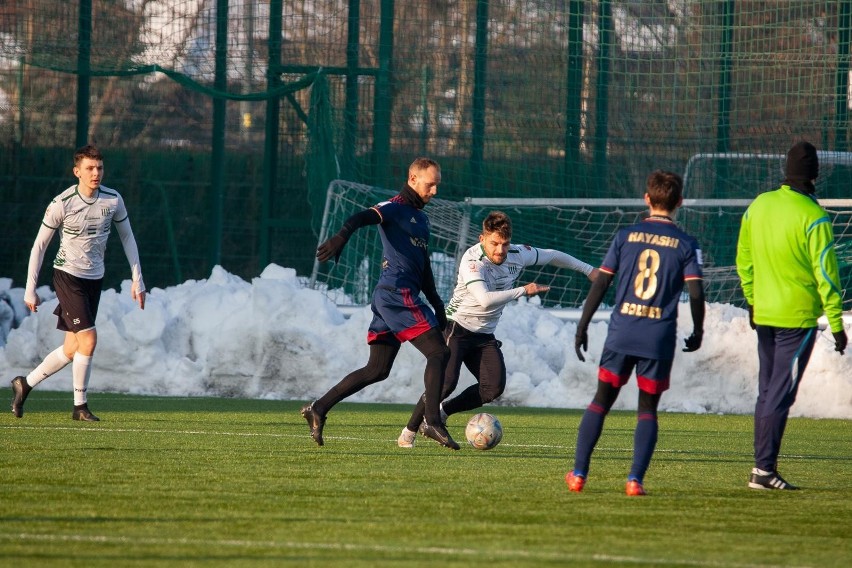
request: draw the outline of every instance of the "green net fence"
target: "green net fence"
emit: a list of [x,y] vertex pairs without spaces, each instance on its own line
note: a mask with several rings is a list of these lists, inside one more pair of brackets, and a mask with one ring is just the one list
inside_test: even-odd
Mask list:
[[[106,156],[106,184],[121,191],[128,204],[149,286],[165,286],[208,276],[214,263],[249,279],[271,261],[310,275],[328,183],[337,178],[384,188],[399,187],[409,163],[419,154],[438,158],[443,170],[442,198],[632,198],[638,196],[651,169],[666,168],[688,175],[688,198],[749,198],[781,181],[779,163],[750,157],[783,154],[796,139],[805,138],[838,156],[819,179],[821,197],[849,198],[849,85],[852,0],[522,0],[396,0],[6,0],[0,4],[0,176],[4,205],[0,215],[0,273],[22,286],[30,248],[47,201],[75,181],[70,172],[73,149],[86,141],[100,145]],[[110,246],[107,283],[113,287],[129,275],[119,245]]]

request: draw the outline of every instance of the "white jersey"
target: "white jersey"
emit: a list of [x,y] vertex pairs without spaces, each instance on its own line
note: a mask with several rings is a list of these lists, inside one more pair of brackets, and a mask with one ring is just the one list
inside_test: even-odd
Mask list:
[[524,288],[514,286],[525,267],[536,265],[550,265],[577,270],[587,275],[592,271],[593,267],[565,253],[550,249],[541,249],[525,245],[510,244],[506,259],[501,265],[494,264],[487,256],[481,244],[475,244],[463,254],[459,269],[457,283],[450,301],[447,305],[446,312],[448,317],[470,331],[480,333],[493,334],[505,305],[525,294]]
[[25,301],[35,303],[36,296],[35,292],[38,276],[47,247],[56,231],[60,231],[60,245],[54,261],[54,268],[84,279],[98,279],[103,277],[105,272],[104,255],[112,224],[115,223],[131,268],[132,279],[138,292],[145,291],[136,243],[133,235],[124,202],[118,192],[101,185],[91,199],[87,199],[78,192],[78,185],[73,185],[54,198],[48,206],[30,256]]

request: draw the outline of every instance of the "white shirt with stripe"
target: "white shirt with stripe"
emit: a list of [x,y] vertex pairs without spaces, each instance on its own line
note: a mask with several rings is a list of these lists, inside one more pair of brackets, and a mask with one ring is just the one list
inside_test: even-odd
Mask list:
[[593,270],[592,266],[565,253],[551,249],[541,249],[525,245],[510,244],[506,260],[498,265],[489,260],[481,244],[475,244],[463,254],[459,269],[457,283],[450,301],[447,305],[446,312],[448,317],[470,331],[489,334],[494,333],[505,305],[525,294],[524,288],[514,286],[525,267],[550,265],[561,268],[569,268],[587,275]]
[[46,211],[29,259],[25,301],[29,303],[36,303],[36,285],[46,250],[56,231],[60,231],[60,246],[53,263],[55,269],[64,271],[79,278],[90,279],[102,278],[105,272],[104,255],[111,228],[114,223],[129,263],[133,282],[137,284],[137,292],[145,291],[137,247],[123,199],[116,190],[101,185],[91,198],[86,198],[78,192],[78,185],[73,185],[51,200]]

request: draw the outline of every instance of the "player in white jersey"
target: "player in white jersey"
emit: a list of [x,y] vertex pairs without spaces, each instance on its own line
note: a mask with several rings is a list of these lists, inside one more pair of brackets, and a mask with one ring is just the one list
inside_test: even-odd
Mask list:
[[[563,252],[524,245],[511,244],[512,229],[510,217],[501,211],[492,211],[484,220],[479,244],[473,246],[465,252],[460,263],[457,284],[446,310],[448,321],[445,337],[451,353],[446,370],[442,399],[446,399],[457,386],[462,364],[470,370],[477,382],[441,405],[441,417],[445,422],[449,415],[478,408],[500,396],[504,392],[506,381],[506,370],[500,343],[493,335],[505,306],[510,302],[524,296],[533,296],[547,291],[550,287],[533,282],[522,286],[515,286],[525,267],[547,265],[579,271],[592,280],[597,276],[597,269]],[[398,446],[408,448],[413,447],[416,433],[423,416],[423,401],[421,397],[408,424],[398,438]]]
[[96,147],[88,145],[75,152],[73,173],[80,181],[54,198],[48,206],[30,256],[24,302],[31,311],[36,312],[41,301],[36,292],[38,277],[47,248],[55,233],[60,231],[60,246],[54,262],[53,284],[59,303],[54,312],[58,317],[57,329],[66,332],[64,344],[52,352],[27,377],[19,376],[12,379],[13,397],[11,407],[13,414],[19,418],[23,416],[23,404],[33,387],[71,363],[74,394],[73,420],[94,421],[100,420],[88,410],[87,389],[91,372],[91,361],[97,342],[95,323],[105,270],[104,253],[112,225],[116,227],[131,269],[132,280],[131,293],[134,300],[144,309],[146,293],[140,266],[138,250],[123,200],[117,191],[101,185],[104,173],[103,156]]

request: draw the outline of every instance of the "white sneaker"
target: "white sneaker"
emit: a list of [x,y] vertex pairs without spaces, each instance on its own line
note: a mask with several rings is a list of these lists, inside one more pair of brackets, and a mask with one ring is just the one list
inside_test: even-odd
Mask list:
[[402,431],[397,441],[399,448],[412,448],[415,446],[416,438],[416,432],[409,431],[406,426]]

